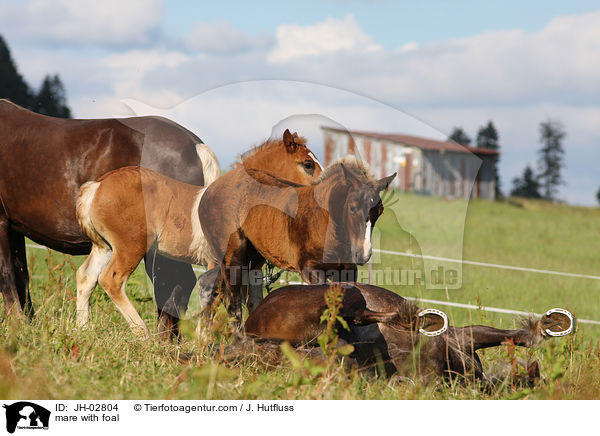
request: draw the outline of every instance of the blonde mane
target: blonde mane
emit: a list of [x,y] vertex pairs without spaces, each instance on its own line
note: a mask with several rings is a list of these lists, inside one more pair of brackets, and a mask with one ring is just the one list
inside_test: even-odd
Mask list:
[[[250,149],[238,155],[238,159],[231,167],[236,168],[242,164],[246,160],[256,155],[257,153],[265,151],[269,148],[277,146],[283,146],[283,141],[280,139],[268,139],[258,145],[254,146]],[[297,145],[306,147],[307,140],[303,137],[298,136],[293,139]]]
[[364,179],[365,183],[376,184],[377,180],[371,170],[367,163],[359,159],[354,155],[347,155],[338,159],[331,164],[323,171],[318,179],[313,182],[313,184],[317,184],[341,172],[343,165],[346,169],[351,171],[360,178]]

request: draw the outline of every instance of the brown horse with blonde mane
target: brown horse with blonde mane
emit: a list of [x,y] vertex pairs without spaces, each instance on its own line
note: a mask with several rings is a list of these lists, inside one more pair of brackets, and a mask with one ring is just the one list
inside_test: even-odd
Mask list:
[[[231,296],[230,312],[241,321],[241,300],[251,294],[249,309],[254,309],[262,299],[261,267],[266,260],[283,270],[299,272],[304,280],[313,283],[325,281],[327,276],[340,271],[346,272],[350,280],[355,280],[357,265],[366,263],[371,255],[371,234],[376,221],[383,211],[383,205],[378,193],[388,187],[396,174],[376,181],[367,165],[352,156],[348,156],[326,168],[317,181],[305,186],[279,179],[264,171],[242,168],[227,173],[207,188],[199,204],[199,218],[212,256],[220,265],[220,270],[211,270],[200,279],[201,306],[208,306],[219,288]],[[247,280],[243,274],[248,270],[257,272],[258,276]]]
[[[146,334],[148,330],[125,294],[125,286],[129,276],[149,250],[175,260],[208,265],[212,260],[198,217],[198,206],[206,188],[182,183],[142,167],[126,167],[107,173],[97,181],[84,184],[77,197],[77,218],[86,235],[92,242],[92,252],[77,272],[77,322],[81,327],[89,321],[89,301],[91,293],[99,281],[134,330]],[[293,180],[287,183],[309,183],[320,175],[322,167],[305,144],[305,140],[285,130],[282,140],[266,142],[243,157],[239,168],[266,169],[272,171],[280,177]]]

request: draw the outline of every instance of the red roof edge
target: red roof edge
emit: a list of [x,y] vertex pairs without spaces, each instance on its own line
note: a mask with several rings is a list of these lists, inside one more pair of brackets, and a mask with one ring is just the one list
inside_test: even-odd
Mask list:
[[499,155],[498,151],[494,149],[473,147],[464,145],[451,141],[442,141],[416,136],[393,133],[383,133],[364,131],[349,130],[331,127],[322,126],[322,130],[328,130],[357,135],[404,144],[410,146],[428,150],[434,150],[454,152],[470,152],[474,154],[487,155]]

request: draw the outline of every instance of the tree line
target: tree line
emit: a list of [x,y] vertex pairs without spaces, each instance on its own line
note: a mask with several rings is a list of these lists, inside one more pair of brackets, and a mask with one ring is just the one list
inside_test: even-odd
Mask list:
[[[475,147],[480,148],[485,148],[499,151],[500,147],[499,140],[499,134],[492,121],[490,119],[487,124],[483,126],[480,126],[477,132],[475,143]],[[462,127],[455,127],[447,139],[466,146],[472,146],[472,140],[463,129]],[[495,158],[493,164],[493,174],[495,182],[495,197],[500,199],[503,195],[500,186],[499,172],[498,169],[499,153]]]
[[71,111],[67,104],[66,94],[64,86],[60,78],[57,74],[47,74],[44,78],[39,89],[35,90],[27,84],[23,77],[19,72],[13,59],[9,48],[4,38],[0,35],[0,98],[8,99],[13,102],[30,110],[46,115],[64,118],[71,118]]
[[[548,120],[540,123],[539,130],[541,147],[538,151],[538,158],[536,172],[530,164],[526,166],[521,177],[513,178],[510,196],[545,199],[551,201],[557,201],[558,187],[565,183],[561,173],[564,168],[564,158],[565,152],[563,146],[564,139],[566,135],[564,128],[561,123],[553,120]],[[498,133],[491,119],[486,125],[479,128],[476,139],[475,147],[499,150],[500,146]],[[470,147],[472,141],[462,127],[455,127],[447,139]],[[499,156],[494,161],[493,171],[496,183],[496,198],[501,198],[503,195],[500,188],[498,165]],[[600,189],[596,195],[600,203]]]
[[526,166],[522,176],[513,179],[513,189],[510,195],[528,198],[540,198],[552,201],[557,201],[558,187],[565,183],[562,175],[562,171],[565,166],[564,161],[565,152],[563,147],[563,143],[566,133],[561,123],[552,120],[548,120],[541,123],[539,127],[539,141],[542,145],[538,151],[537,172],[529,165]]

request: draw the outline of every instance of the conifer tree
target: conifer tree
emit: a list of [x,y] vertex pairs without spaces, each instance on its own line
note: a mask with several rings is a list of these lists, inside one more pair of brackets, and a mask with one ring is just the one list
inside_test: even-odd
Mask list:
[[542,147],[538,152],[539,156],[538,163],[538,175],[542,190],[542,194],[543,198],[552,201],[556,200],[556,195],[558,190],[558,186],[564,183],[561,172],[564,167],[564,156],[563,141],[566,135],[563,126],[558,122],[552,120],[548,120],[540,124],[540,140]]

